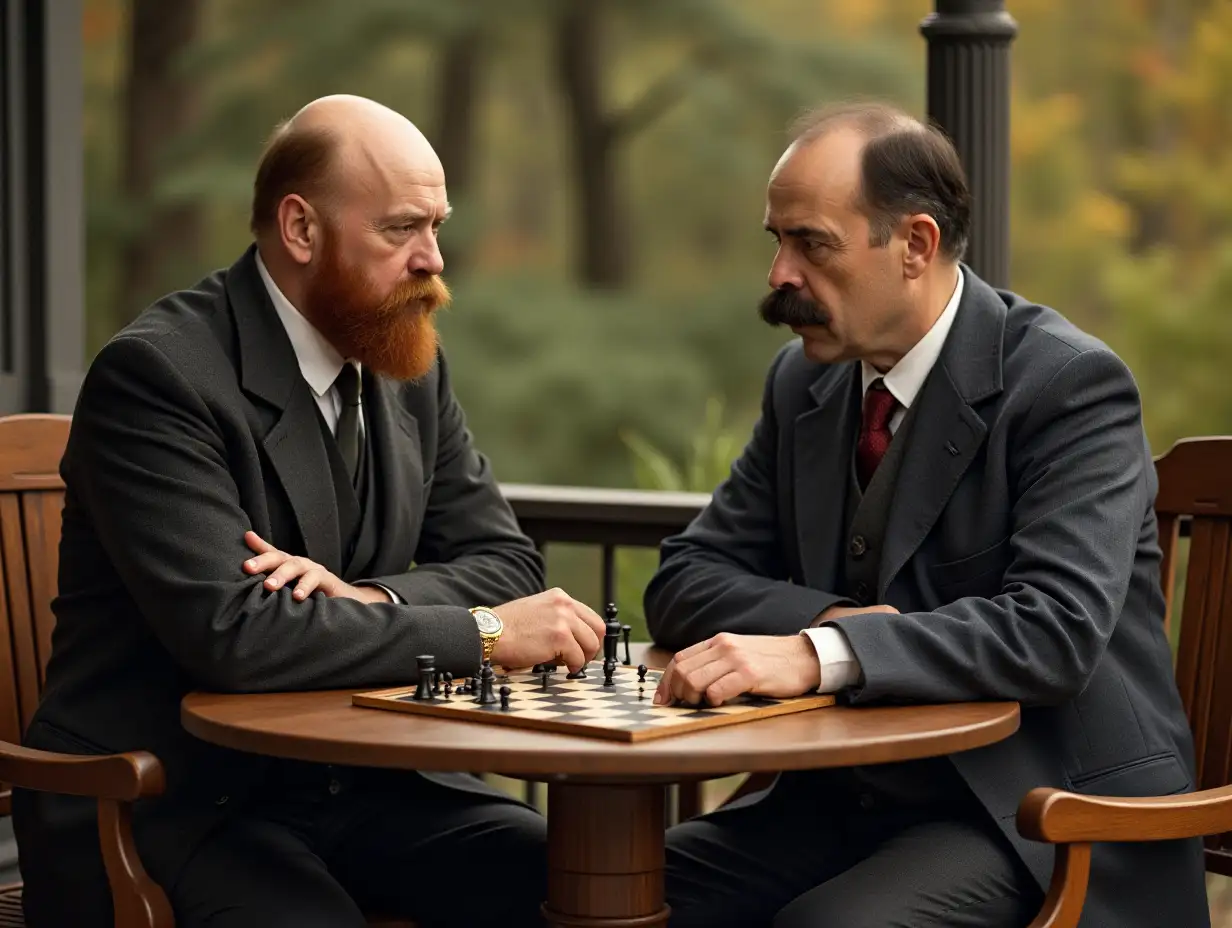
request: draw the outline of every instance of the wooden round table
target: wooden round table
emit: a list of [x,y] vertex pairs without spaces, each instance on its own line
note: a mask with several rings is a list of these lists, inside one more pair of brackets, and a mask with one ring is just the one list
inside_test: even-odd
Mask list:
[[188,731],[206,741],[247,752],[330,764],[498,774],[548,783],[548,896],[543,909],[549,923],[562,928],[629,928],[666,925],[669,911],[664,901],[664,833],[666,786],[673,781],[738,773],[864,765],[941,755],[988,745],[1017,731],[1020,711],[1015,703],[980,703],[937,706],[853,709],[835,706],[638,743],[626,743],[353,707],[350,690],[252,695],[191,694],[182,703],[182,721]]

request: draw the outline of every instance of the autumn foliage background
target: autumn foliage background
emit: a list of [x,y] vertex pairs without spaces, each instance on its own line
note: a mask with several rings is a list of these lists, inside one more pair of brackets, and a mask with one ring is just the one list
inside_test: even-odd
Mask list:
[[[85,0],[89,348],[92,352],[154,297],[233,260],[247,244],[246,213],[255,158],[273,124],[319,94],[342,91],[366,94],[402,111],[425,130],[442,156],[455,215],[442,235],[455,302],[441,323],[457,386],[479,443],[504,481],[711,489],[743,442],[756,414],[765,367],[783,336],[756,320],[773,246],[761,227],[765,178],[783,148],[786,123],[804,106],[858,94],[888,97],[923,115],[926,48],[917,28],[930,0],[122,0]],[[1032,299],[1050,304],[1112,345],[1128,361],[1142,388],[1149,437],[1157,454],[1181,436],[1232,431],[1232,2],[1217,0],[1008,0],[1021,29],[1012,51],[1011,285]],[[552,581],[594,593],[593,552],[563,550],[551,559]],[[637,613],[638,586],[653,562],[633,553],[621,584],[626,616]]]

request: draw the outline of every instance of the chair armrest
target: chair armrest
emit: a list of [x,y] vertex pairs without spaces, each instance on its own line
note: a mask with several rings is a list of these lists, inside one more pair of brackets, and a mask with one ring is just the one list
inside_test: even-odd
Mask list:
[[21,788],[38,791],[121,801],[133,801],[162,794],[165,788],[165,776],[162,764],[154,755],[143,751],[110,755],[75,755],[36,750],[0,741],[0,780]]
[[1030,839],[1052,843],[1152,841],[1204,836],[1232,830],[1232,785],[1203,791],[1158,797],[1115,797],[1083,795],[1050,788],[1038,788],[1031,791],[1022,800],[1017,813],[1017,826],[1020,833]]

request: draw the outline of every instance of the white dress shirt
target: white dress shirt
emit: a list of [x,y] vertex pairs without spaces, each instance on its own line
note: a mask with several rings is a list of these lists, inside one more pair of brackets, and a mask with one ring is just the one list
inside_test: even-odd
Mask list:
[[[303,377],[309,386],[331,432],[335,432],[341,409],[341,398],[334,384],[346,361],[333,346],[293,305],[276,285],[258,253],[256,259],[258,271],[291,343]],[[394,603],[402,603],[401,598],[392,590],[382,584],[368,583],[385,591]],[[364,436],[364,418],[361,396],[359,414],[360,436]],[[362,370],[355,361],[356,370]]]
[[[900,425],[907,410],[915,400],[941,352],[955,318],[963,289],[963,274],[959,268],[956,287],[944,310],[929,330],[884,376],[867,362],[861,361],[862,393],[866,393],[871,384],[880,378],[899,404],[888,425],[893,434]],[[809,637],[817,653],[821,669],[821,684],[817,692],[832,693],[857,682],[861,673],[859,663],[846,638],[839,629],[829,626],[805,628],[801,633]]]
[[[258,253],[256,261],[259,272],[276,311],[290,340],[303,377],[312,390],[318,405],[331,431],[335,432],[341,409],[341,399],[334,384],[346,361],[327,339],[295,308],[274,282]],[[361,436],[363,433],[363,415],[361,398],[360,418]]]

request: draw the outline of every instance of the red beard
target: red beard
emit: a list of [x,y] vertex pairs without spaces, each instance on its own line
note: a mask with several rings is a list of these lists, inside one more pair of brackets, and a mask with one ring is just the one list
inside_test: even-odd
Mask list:
[[345,359],[353,359],[374,372],[402,381],[415,381],[430,371],[435,362],[438,342],[433,316],[436,310],[448,304],[450,293],[444,281],[436,275],[419,275],[398,283],[388,295],[381,298],[361,268],[344,263],[334,230],[326,228],[321,264],[306,290],[303,314]]

